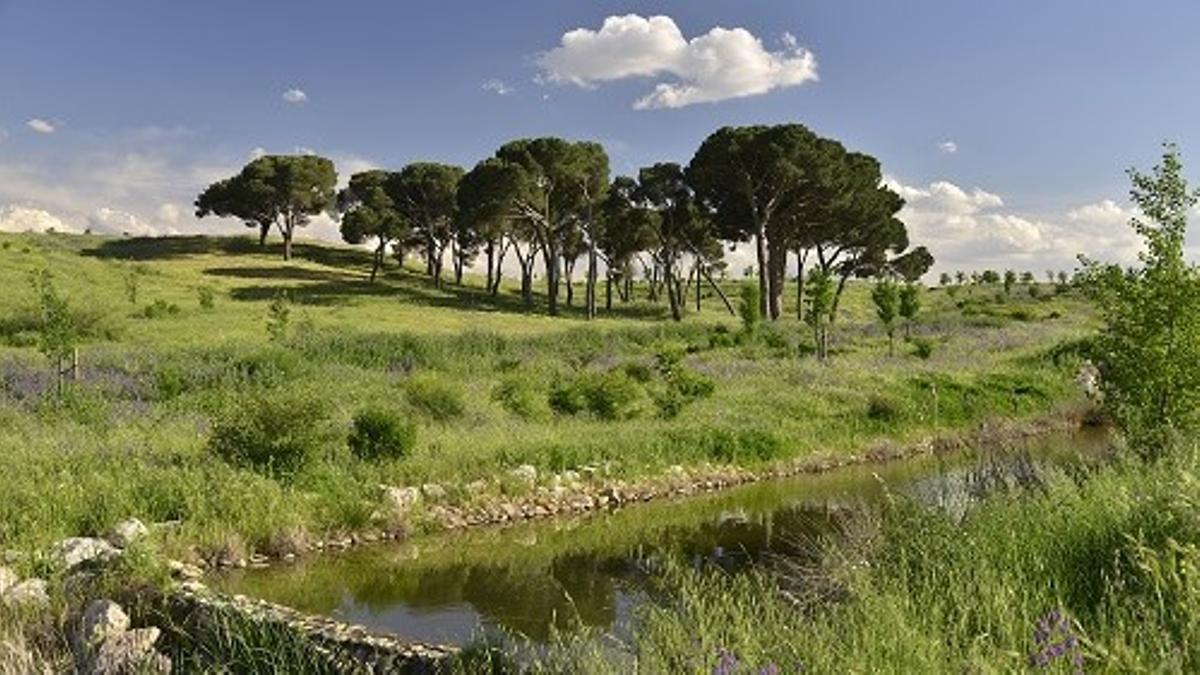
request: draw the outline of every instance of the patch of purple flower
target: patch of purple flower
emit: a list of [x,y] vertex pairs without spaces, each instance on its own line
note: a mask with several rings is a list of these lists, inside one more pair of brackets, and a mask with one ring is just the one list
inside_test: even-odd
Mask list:
[[[712,671],[713,675],[733,675],[737,672],[740,662],[736,654],[728,649],[720,648],[717,652],[717,661]],[[775,662],[771,662],[757,670],[757,675],[781,675],[782,672],[780,668]],[[804,669],[802,664],[797,665],[797,672],[802,672]]]
[[1083,674],[1083,655],[1079,640],[1072,628],[1069,618],[1059,609],[1054,609],[1041,618],[1035,626],[1034,635],[1035,648],[1029,656],[1031,666],[1043,669],[1049,668],[1053,663],[1062,659],[1069,659],[1075,673]]

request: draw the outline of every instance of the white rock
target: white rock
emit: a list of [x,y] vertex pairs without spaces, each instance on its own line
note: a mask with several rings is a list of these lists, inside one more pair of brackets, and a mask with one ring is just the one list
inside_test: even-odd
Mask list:
[[71,570],[83,564],[94,561],[104,562],[112,559],[120,554],[119,550],[104,540],[95,538],[77,537],[66,539],[58,543],[53,552],[54,557],[62,569]]
[[168,563],[168,568],[174,578],[185,580],[194,580],[203,577],[203,570],[197,566],[176,560],[170,560]]
[[93,675],[116,675],[120,673],[169,673],[171,669],[170,660],[155,651],[154,647],[161,634],[159,628],[149,627],[124,632],[104,642],[99,648],[90,666],[89,672]]
[[108,541],[115,546],[121,548],[126,548],[132,543],[148,534],[149,530],[143,522],[136,518],[131,518],[118,523],[112,530],[107,537]]
[[91,657],[107,642],[116,638],[125,633],[130,628],[130,619],[119,604],[108,600],[101,599],[93,602],[86,609],[81,619],[75,643],[77,654],[85,654]]
[[525,464],[511,470],[510,475],[517,480],[532,486],[537,481],[537,469],[531,465]]
[[405,514],[416,504],[421,500],[421,493],[416,487],[406,487],[402,488],[392,487],[384,487],[384,499],[395,515],[401,515]]
[[19,579],[15,572],[6,567],[0,566],[0,596],[3,596],[6,591],[17,584]]
[[435,483],[427,483],[422,486],[421,491],[424,497],[433,500],[438,500],[444,498],[446,495],[446,491],[442,486]]
[[44,608],[49,606],[50,602],[47,590],[47,581],[40,579],[32,578],[19,583],[11,587],[3,595],[3,604],[10,606]]

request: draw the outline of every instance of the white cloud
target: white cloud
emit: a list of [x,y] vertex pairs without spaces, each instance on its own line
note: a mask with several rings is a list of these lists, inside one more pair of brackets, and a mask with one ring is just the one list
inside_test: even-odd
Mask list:
[[171,203],[164,203],[159,206],[157,213],[158,219],[165,223],[172,225],[179,223],[184,212],[178,205]]
[[267,153],[266,149],[260,146],[259,146],[252,149],[249,154],[249,158],[251,160],[260,158],[266,155]]
[[797,86],[818,79],[815,54],[799,45],[797,39],[789,33],[783,34],[780,51],[768,51],[760,39],[744,28],[715,27],[707,33],[687,40],[671,17],[630,15],[607,17],[598,31],[579,27],[564,34],[558,47],[540,55],[537,60],[543,80],[586,87],[627,78],[669,78],[656,84],[653,91],[634,102],[635,109],[671,108],[763,94],[778,88]]
[[481,88],[485,91],[493,93],[502,96],[508,95],[514,93],[514,89],[502,80],[493,78],[488,80],[483,83]]
[[11,205],[0,207],[0,232],[45,232],[51,230],[59,232],[79,233],[81,230],[64,221],[46,210],[22,206]]
[[935,269],[944,271],[991,268],[1039,271],[1045,269],[1075,269],[1078,255],[1125,264],[1133,262],[1140,247],[1139,240],[1126,224],[1133,211],[1110,200],[1080,206],[1063,212],[1037,215],[1012,212],[999,195],[977,187],[967,190],[950,181],[936,181],[925,186],[906,185],[892,176],[884,181],[907,200],[900,217],[908,226],[911,243],[928,246],[937,260]]
[[40,118],[32,118],[26,122],[27,127],[35,132],[42,134],[53,134],[56,130],[56,126],[53,122]]
[[948,140],[940,143],[938,145],[939,150],[947,154],[954,154],[958,152],[959,148],[958,144],[954,141]]
[[88,218],[89,229],[96,233],[113,234],[128,236],[156,236],[179,233],[173,228],[167,228],[157,227],[147,222],[137,215],[126,211],[107,207],[102,207],[93,212]]
[[308,99],[307,93],[298,88],[293,87],[284,91],[282,95],[283,100],[292,104],[298,104],[306,102]]

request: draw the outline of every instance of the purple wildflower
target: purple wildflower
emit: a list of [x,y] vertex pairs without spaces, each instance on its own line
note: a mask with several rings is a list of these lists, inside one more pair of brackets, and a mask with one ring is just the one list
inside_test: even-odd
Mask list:
[[733,675],[737,670],[739,663],[737,656],[732,652],[724,648],[720,648],[717,653],[718,658],[717,662],[712,671],[712,675]]
[[1069,658],[1075,673],[1083,674],[1083,656],[1079,641],[1072,628],[1069,618],[1060,609],[1054,609],[1041,618],[1035,626],[1034,633],[1035,650],[1029,656],[1031,666],[1043,669],[1049,668],[1054,662],[1064,658]]

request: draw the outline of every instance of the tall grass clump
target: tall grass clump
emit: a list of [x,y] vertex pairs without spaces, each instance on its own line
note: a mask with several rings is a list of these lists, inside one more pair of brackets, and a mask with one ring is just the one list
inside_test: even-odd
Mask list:
[[417,436],[417,428],[414,423],[403,418],[396,411],[380,408],[368,408],[357,413],[353,420],[353,428],[348,438],[348,445],[353,455],[363,460],[390,459],[400,459],[409,454],[416,444]]
[[462,389],[433,373],[420,373],[412,377],[405,383],[404,390],[407,402],[419,412],[438,422],[447,422],[462,416],[465,411],[465,402]]

